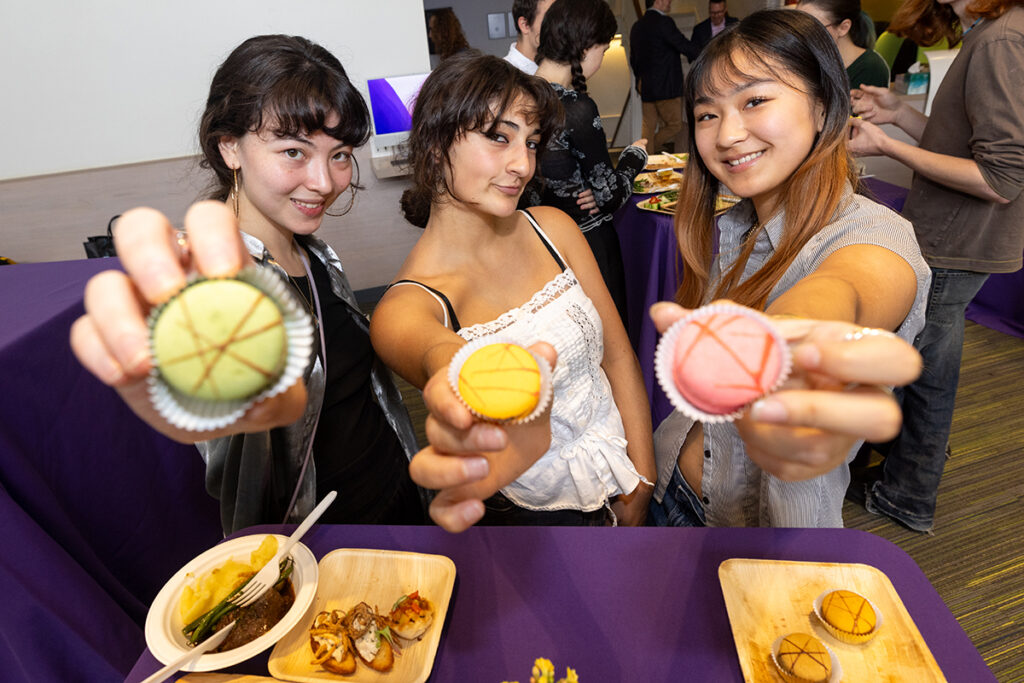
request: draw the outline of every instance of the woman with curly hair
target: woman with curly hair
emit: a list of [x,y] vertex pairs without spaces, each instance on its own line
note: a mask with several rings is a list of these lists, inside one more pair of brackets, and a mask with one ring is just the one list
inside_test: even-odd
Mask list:
[[430,15],[428,22],[428,35],[434,46],[436,52],[442,60],[464,50],[469,49],[469,45],[463,31],[459,20],[451,8],[443,8],[436,11]]
[[538,180],[531,184],[524,195],[523,206],[545,205],[560,208],[574,219],[590,245],[623,323],[627,323],[625,279],[620,246],[613,222],[613,214],[631,196],[633,180],[647,162],[646,139],[638,140],[623,150],[616,165],[611,163],[607,141],[596,104],[587,94],[587,80],[600,68],[604,54],[617,30],[616,19],[604,0],[556,0],[545,15],[537,56],[537,76],[551,83],[565,110],[565,128],[550,144],[538,170]]
[[[946,37],[951,45],[964,41],[934,97],[930,117],[920,113],[887,90],[866,86],[853,92],[853,136],[849,145],[856,156],[885,155],[907,165],[916,172],[902,213],[913,225],[923,253],[933,272],[925,328],[914,343],[926,361],[921,379],[906,389],[903,399],[904,427],[889,448],[881,472],[869,473],[866,485],[850,491],[853,498],[864,499],[868,511],[885,515],[916,531],[932,530],[939,482],[945,463],[962,351],[965,309],[991,273],[1013,272],[1021,268],[1024,243],[1024,79],[1024,4],[1021,0],[907,0],[895,14],[888,30],[927,47]],[[915,145],[890,138],[877,125],[893,123],[919,142]]]

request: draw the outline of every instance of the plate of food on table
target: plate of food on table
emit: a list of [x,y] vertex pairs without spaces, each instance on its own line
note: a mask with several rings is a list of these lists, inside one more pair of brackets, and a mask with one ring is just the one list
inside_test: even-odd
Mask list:
[[319,590],[302,623],[277,642],[269,661],[269,673],[277,679],[305,682],[332,681],[418,683],[429,679],[454,585],[456,569],[450,558],[441,555],[367,549],[339,549],[324,555],[319,564]]
[[[679,191],[675,189],[660,193],[637,203],[638,209],[671,215],[675,213],[678,200]],[[727,194],[718,194],[716,198],[716,214],[722,214],[742,199],[738,196]]]
[[634,180],[633,187],[634,194],[652,194],[674,190],[678,190],[682,179],[682,174],[671,169],[663,169],[658,171],[639,173]]
[[688,153],[676,154],[669,153],[665,153],[649,155],[645,168],[649,170],[674,169],[680,169],[685,167],[688,161]]
[[229,601],[265,564],[273,559],[286,537],[272,534],[257,534],[234,538],[211,548],[188,563],[172,576],[157,595],[148,613],[144,631],[147,645],[154,656],[164,664],[171,662],[232,622],[236,625],[222,644],[184,667],[188,671],[214,671],[242,662],[272,646],[299,624],[317,593],[318,567],[313,553],[301,543],[296,543],[287,557],[280,560],[280,579],[252,605],[238,609]]

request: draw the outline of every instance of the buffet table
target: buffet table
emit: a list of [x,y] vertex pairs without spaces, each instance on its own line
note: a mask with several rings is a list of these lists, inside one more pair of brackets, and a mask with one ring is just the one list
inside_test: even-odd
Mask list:
[[[196,449],[166,440],[135,417],[113,391],[93,378],[73,357],[68,342],[70,325],[81,313],[85,280],[101,269],[119,266],[116,259],[0,266],[0,375],[4,389],[0,394],[0,547],[0,583],[5,587],[0,619],[0,667],[4,680],[121,680],[143,645],[142,626],[150,603],[165,580],[168,568],[179,566],[221,537],[217,504],[204,490],[204,467]],[[60,643],[60,656],[53,656],[54,643]]]
[[[558,672],[571,665],[583,682],[700,680],[720,683],[743,680],[718,575],[719,565],[728,558],[753,558],[869,564],[885,572],[948,681],[995,681],[965,633],[912,559],[898,547],[877,536],[855,530],[503,527],[475,528],[456,536],[434,527],[317,526],[302,540],[318,558],[337,548],[378,548],[444,555],[453,559],[458,575],[430,681],[524,681],[535,657],[551,658]],[[137,682],[158,668],[158,661],[146,650],[126,679]],[[269,653],[263,653],[240,670],[266,675]],[[247,533],[289,532],[291,527],[268,526],[249,529]]]

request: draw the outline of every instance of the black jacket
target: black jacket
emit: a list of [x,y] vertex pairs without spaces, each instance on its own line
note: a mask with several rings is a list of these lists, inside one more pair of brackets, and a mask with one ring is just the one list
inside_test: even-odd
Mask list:
[[[691,41],[698,51],[702,51],[710,41],[712,37],[712,29],[710,17],[698,23],[694,28],[692,34]],[[727,14],[725,20],[725,24],[726,28],[740,20]]]
[[672,99],[682,96],[683,76],[680,55],[685,55],[689,61],[699,55],[699,49],[684,36],[670,17],[653,10],[648,10],[632,27],[630,35],[630,60],[637,82],[637,88],[644,102]]

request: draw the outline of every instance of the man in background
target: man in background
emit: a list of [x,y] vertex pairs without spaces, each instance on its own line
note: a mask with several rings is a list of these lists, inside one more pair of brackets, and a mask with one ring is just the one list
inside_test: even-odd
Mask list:
[[642,103],[642,137],[652,141],[648,149],[652,153],[661,152],[666,144],[673,141],[682,129],[682,103],[683,75],[680,54],[692,61],[700,52],[679,30],[674,20],[665,13],[670,9],[671,0],[646,0],[647,11],[632,27],[630,35],[630,61],[636,80]]
[[522,71],[531,75],[535,74],[537,66],[534,60],[538,49],[542,21],[547,10],[554,0],[514,0],[512,11],[518,34],[517,41],[511,45],[508,54],[503,58]]
[[729,16],[727,12],[726,0],[709,0],[709,17],[695,26],[692,33],[691,41],[701,52],[713,37],[717,35],[728,26],[738,21],[736,17]]

